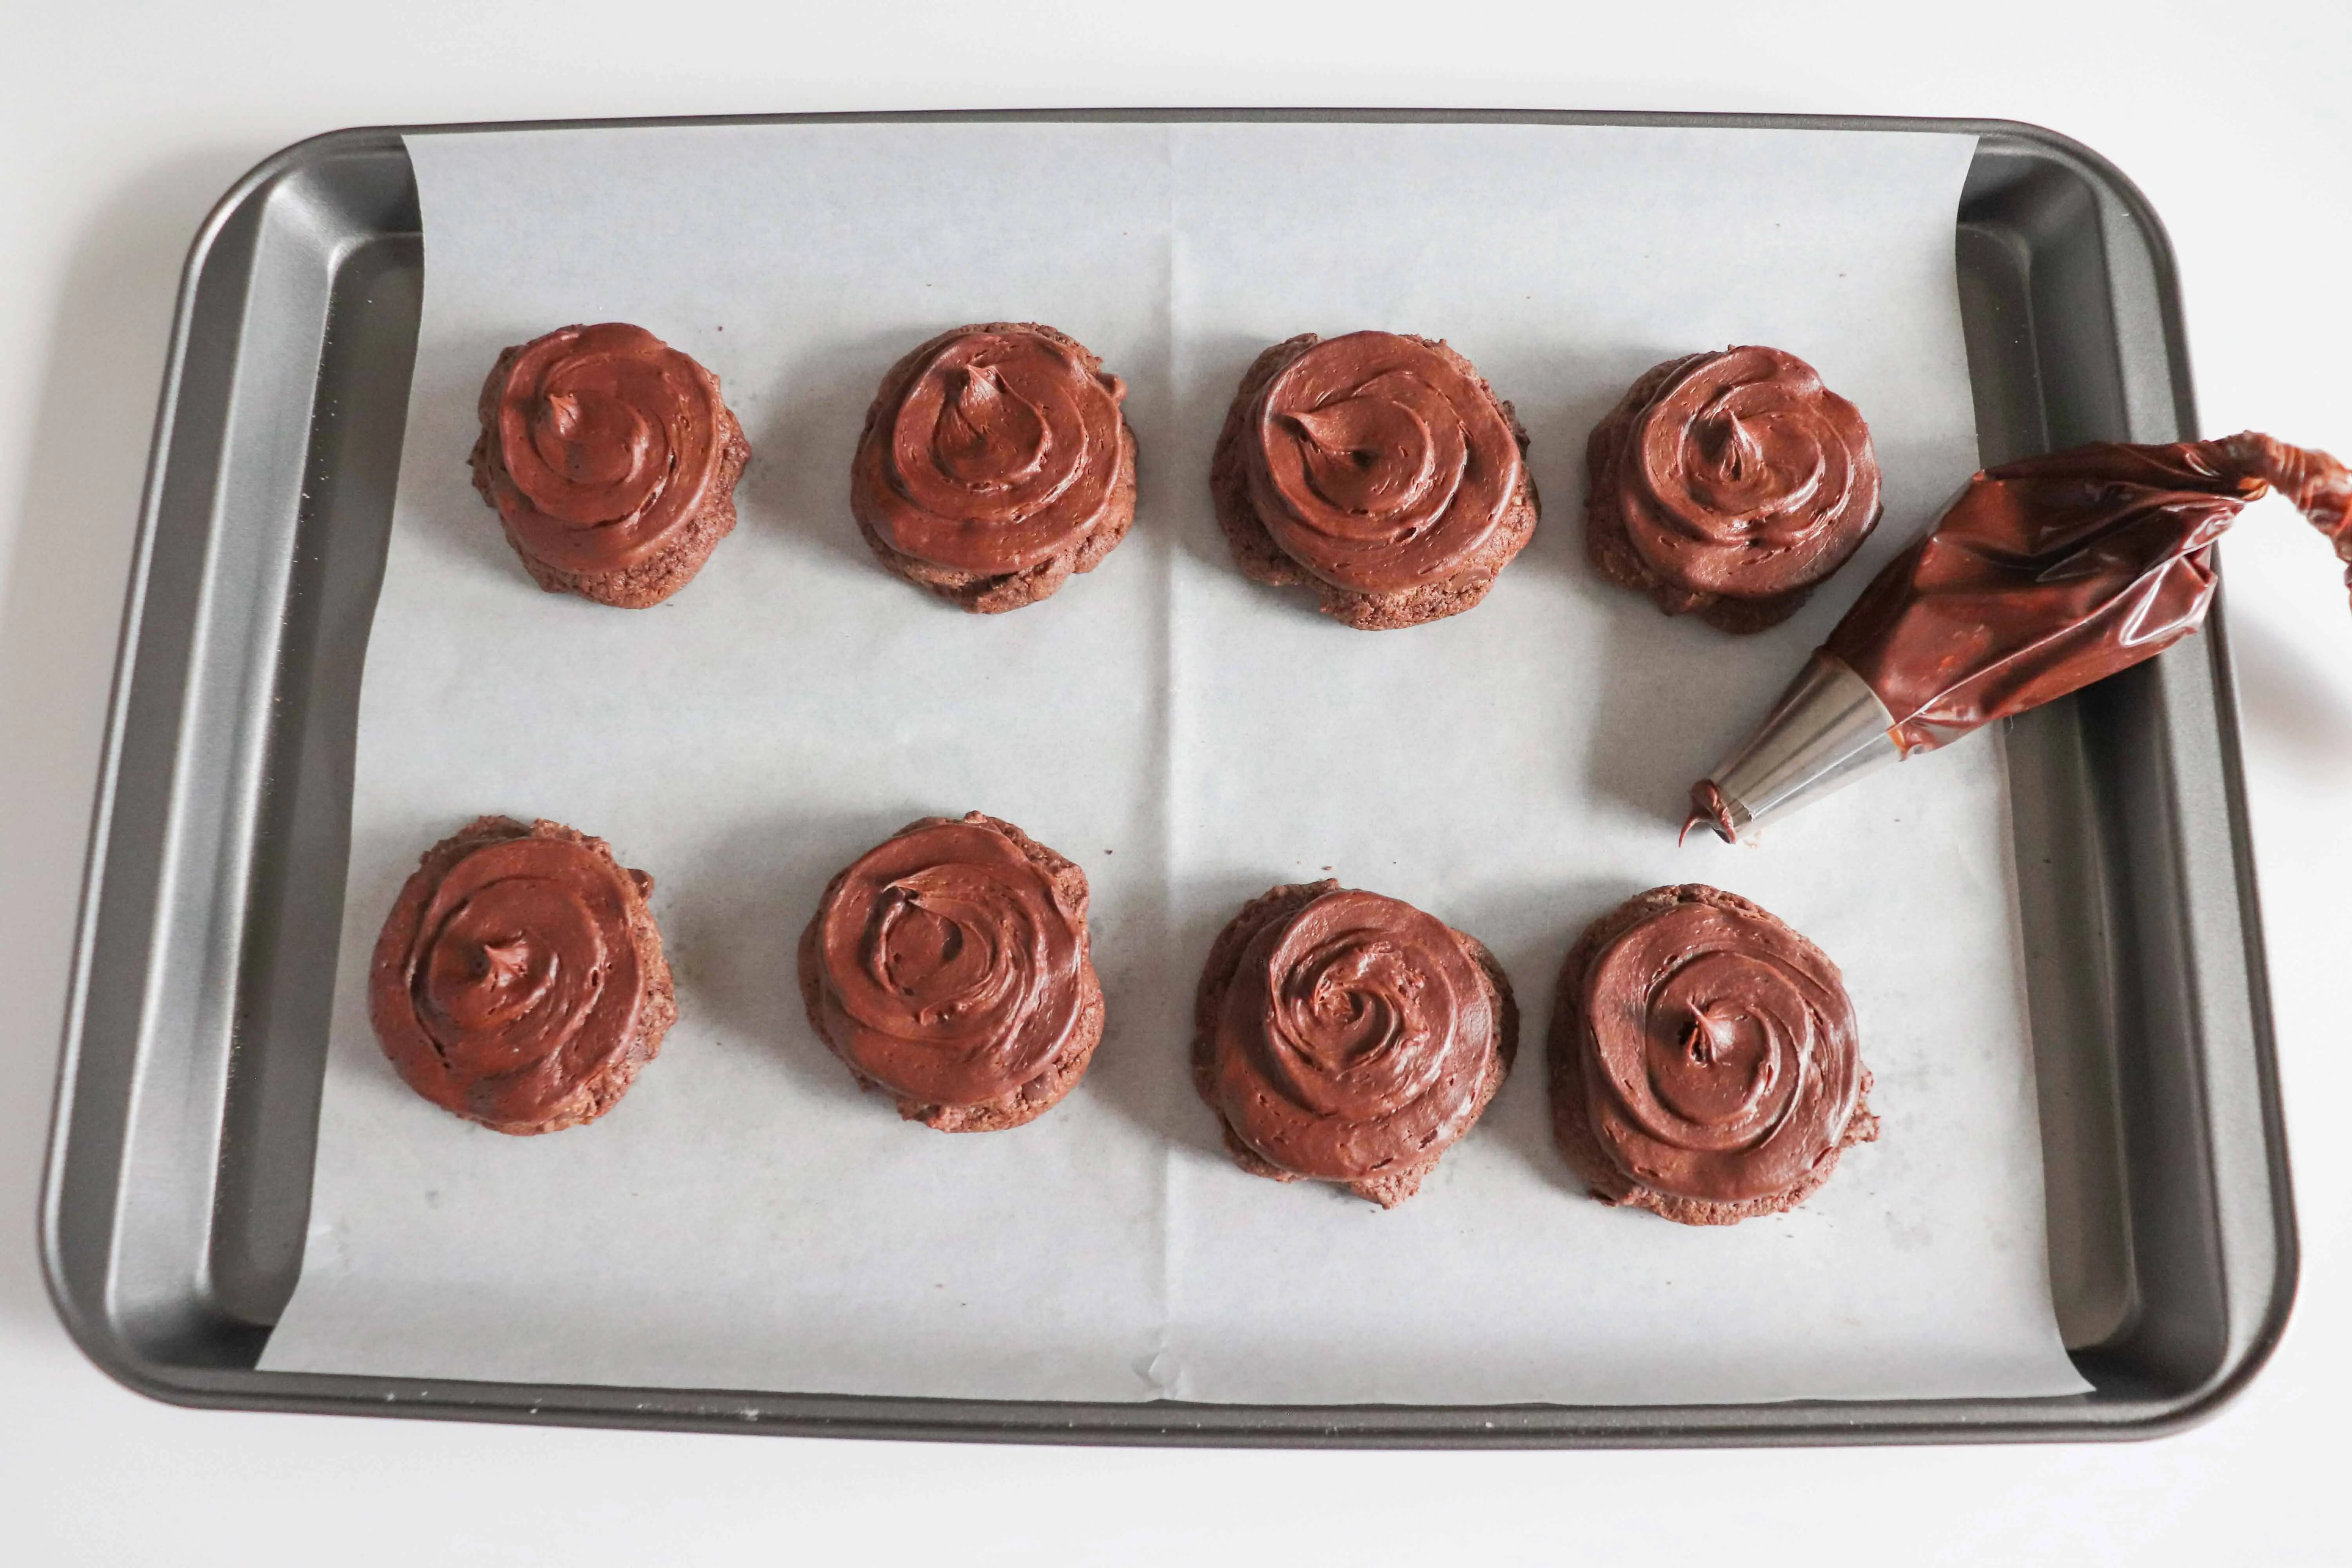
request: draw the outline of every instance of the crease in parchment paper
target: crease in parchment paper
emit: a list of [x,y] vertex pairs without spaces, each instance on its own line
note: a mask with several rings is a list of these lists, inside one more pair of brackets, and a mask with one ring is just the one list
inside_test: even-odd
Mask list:
[[[1130,122],[702,127],[411,136],[425,220],[427,288],[393,535],[362,687],[346,910],[304,1272],[264,1366],[399,1375],[945,1396],[1275,1402],[1635,1403],[2074,1393],[2052,1310],[2005,776],[1998,736],[1885,773],[1813,808],[1750,849],[1674,843],[1682,787],[1741,734],[1857,588],[1977,464],[1952,247],[1968,137],[1543,126]],[[1799,1212],[1705,1232],[1590,1202],[1550,1145],[1542,1057],[1556,965],[1586,921],[1647,885],[1710,880],[1758,899],[1822,943],[1848,976],[1885,1131]],[[1211,936],[1246,897],[1326,874],[1414,901],[1494,948],[1524,1014],[1517,1070],[1419,1195],[1395,1211],[1237,1171],[1188,1079],[1192,988]],[[1208,451],[1240,373],[1269,342],[1371,326],[1448,338],[1518,410],[1544,510],[1535,540],[1475,612],[1403,633],[1355,633],[1236,574],[1207,506]],[[401,1087],[367,1030],[365,963],[384,910],[423,848],[486,811],[562,818],[650,869],[682,1017],[624,1103],[592,1128],[519,1141],[457,1121]],[[792,949],[828,876],[911,817],[977,808],[1013,820],[1087,869],[1109,1026],[1087,1081],[1048,1117],[1011,1133],[943,1137],[860,1095],[802,1017]],[[1581,562],[1582,440],[1633,376],[1667,354],[1753,341],[1797,351],[1868,416],[1886,476],[1886,521],[1858,559],[1788,626],[1734,640],[1600,582]],[[1042,320],[1077,335],[1125,380],[1140,445],[1139,523],[1103,566],[1038,605],[985,619],[941,606],[876,566],[846,516],[847,458],[880,374],[909,343],[961,321]],[[477,390],[497,351],[567,321],[635,321],[715,369],[754,447],[737,529],[693,584],[658,609],[621,613],[532,588],[467,480]]]

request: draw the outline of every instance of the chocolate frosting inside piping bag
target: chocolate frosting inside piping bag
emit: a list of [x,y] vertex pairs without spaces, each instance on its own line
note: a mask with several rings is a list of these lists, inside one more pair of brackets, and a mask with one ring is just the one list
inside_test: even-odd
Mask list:
[[1095,527],[1111,500],[1121,465],[1123,381],[1089,368],[1072,346],[1035,331],[949,332],[919,348],[895,389],[895,405],[887,415],[887,439],[862,443],[852,476],[856,508],[894,550],[942,568],[996,575],[1021,572],[1075,545]]
[[1861,1073],[1853,1007],[1833,966],[1781,924],[1711,904],[1685,901],[1641,922],[1598,953],[1586,975],[1583,1005],[1591,1047],[1582,1062],[1587,1114],[1600,1144],[1621,1172],[1656,1193],[1710,1202],[1735,1202],[1788,1192],[1841,1142],[1860,1098]]
[[2210,549],[2244,506],[2283,479],[2298,505],[2346,549],[2345,504],[2352,479],[2333,458],[2250,432],[2221,440],[2159,446],[2097,444],[2003,466],[1978,476],[1933,531],[1883,571],[1830,636],[1823,649],[1858,674],[1885,703],[1905,752],[1931,749],[1993,720],[2022,712],[2147,658],[2201,626],[2216,581]]
[[827,1039],[853,1069],[898,1095],[933,1104],[971,1107],[1001,1099],[1044,1074],[1069,1039],[1082,1014],[1085,908],[1066,908],[1052,879],[1009,838],[985,825],[943,819],[889,839],[850,866],[827,897],[818,929]]
[[1354,1182],[1433,1157],[1459,1137],[1474,1121],[1497,1028],[1486,978],[1453,932],[1437,919],[1397,900],[1355,889],[1333,889],[1257,932],[1245,949],[1218,1018],[1214,1073],[1217,1107],[1238,1138],[1275,1165],[1304,1176]]
[[651,555],[698,511],[725,452],[727,422],[715,378],[692,360],[634,324],[607,323],[562,329],[521,346],[484,390],[500,458],[489,479],[501,518],[528,553],[551,566],[583,574],[618,573]]
[[[2150,658],[2200,626],[2215,585],[2211,547],[2244,506],[2277,485],[2334,543],[2339,558],[2352,563],[2352,474],[2330,456],[2250,432],[2217,440],[2164,445],[2094,444],[1979,472],[1929,532],[1890,563],[1865,589],[1815,657],[1860,679],[1884,707],[1888,734],[1903,754],[1937,748],[1992,721],[2025,711]],[[1700,795],[1696,785],[1688,826],[1706,821],[1727,839],[1732,821]]]
[[1522,460],[1515,435],[1491,396],[1447,356],[1415,340],[1382,331],[1360,331],[1315,343],[1268,381],[1259,395],[1244,465],[1251,501],[1279,548],[1313,575],[1345,590],[1383,595],[1444,581],[1492,535],[1520,484]]
[[530,836],[488,841],[458,858],[428,889],[412,882],[379,942],[371,978],[371,1013],[381,1042],[411,1086],[446,1110],[498,1123],[545,1119],[628,1047],[636,1034],[646,986],[621,879],[630,875],[583,846],[563,838]]

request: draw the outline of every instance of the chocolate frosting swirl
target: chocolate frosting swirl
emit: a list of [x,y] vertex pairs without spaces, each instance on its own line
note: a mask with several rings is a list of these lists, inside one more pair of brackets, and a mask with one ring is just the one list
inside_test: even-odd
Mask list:
[[457,1114],[509,1130],[530,1130],[552,1119],[583,1120],[605,1107],[583,1103],[583,1094],[643,1042],[647,1025],[666,1028],[671,1016],[666,966],[639,948],[649,877],[617,867],[601,843],[549,822],[533,826],[488,817],[432,853],[405,885],[379,939],[371,972],[370,1013],[379,1041],[401,1076],[421,1095]]
[[1496,533],[1522,482],[1522,457],[1514,429],[1492,395],[1460,360],[1419,339],[1368,330],[1316,342],[1265,384],[1250,414],[1243,466],[1250,500],[1276,545],[1302,568],[1334,586],[1364,594],[1387,594],[1443,582],[1455,574]]
[[986,328],[962,328],[930,339],[893,369],[873,407],[853,466],[852,507],[857,520],[898,552],[941,568],[992,575],[1022,572],[1077,545],[1110,510],[1122,464],[1124,382],[1098,369],[1081,347],[1057,333],[1029,324],[1003,323]]
[[665,546],[702,508],[735,430],[714,376],[693,360],[634,324],[607,323],[564,328],[505,353],[485,386],[481,399],[485,441],[495,439],[498,461],[486,467],[485,481],[509,534],[528,556],[568,573],[602,575],[634,566]]
[[1807,363],[1775,348],[1749,346],[1692,355],[1661,367],[1628,421],[1610,479],[1627,540],[1650,572],[1691,594],[1757,600],[1802,591],[1831,574],[1860,547],[1880,516],[1880,476],[1867,426],[1853,404],[1828,390]]
[[1284,917],[1267,921],[1248,942],[1214,1018],[1205,1089],[1231,1131],[1251,1150],[1285,1172],[1349,1183],[1433,1161],[1476,1121],[1502,1040],[1496,990],[1456,932],[1409,903],[1327,882],[1298,890],[1310,896]]
[[1580,1013],[1586,1040],[1580,1064],[1585,1114],[1607,1160],[1633,1184],[1668,1197],[1717,1204],[1773,1197],[1801,1187],[1845,1141],[1864,1088],[1853,1009],[1837,969],[1813,944],[1757,906],[1709,889],[1659,889],[1675,896],[1599,948],[1585,969]]
[[911,1100],[943,1106],[973,1106],[1002,1099],[1045,1075],[1075,1042],[1089,994],[1087,892],[1082,876],[1055,876],[991,820],[976,813],[961,819],[926,818],[865,854],[829,886],[807,938],[817,964],[812,1006],[827,1043],[856,1074]]

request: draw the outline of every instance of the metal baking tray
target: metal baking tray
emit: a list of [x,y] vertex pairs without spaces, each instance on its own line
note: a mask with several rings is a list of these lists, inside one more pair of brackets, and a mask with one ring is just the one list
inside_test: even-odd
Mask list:
[[[363,129],[304,141],[262,163],[227,194],[196,236],[181,286],[133,563],[91,838],[41,1216],[43,1257],[56,1309],[85,1352],[126,1385],[184,1405],[669,1428],[990,1440],[1326,1446],[1746,1445],[2146,1437],[2210,1414],[2259,1370],[2284,1325],[2298,1267],[2223,611],[2217,602],[2203,637],[2012,724],[2008,738],[2058,1318],[2090,1393],[2062,1397],[1654,1406],[1325,1407],[982,1401],[423,1380],[260,1372],[256,1364],[301,1266],[341,912],[361,665],[386,550],[422,296],[419,201],[399,129]],[[1982,456],[1988,463],[2097,438],[2171,441],[2196,427],[2168,241],[2143,196],[2104,159],[2058,134],[2013,122],[1811,117],[1463,112],[1108,111],[880,119],[1487,122],[1958,132],[1979,137],[1954,239]]]

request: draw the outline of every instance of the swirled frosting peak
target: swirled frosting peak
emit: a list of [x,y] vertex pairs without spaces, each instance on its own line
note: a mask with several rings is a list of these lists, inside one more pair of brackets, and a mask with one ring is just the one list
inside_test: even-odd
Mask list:
[[1255,400],[1243,463],[1251,503],[1280,550],[1318,579],[1357,593],[1385,594],[1444,582],[1495,535],[1521,485],[1522,456],[1515,432],[1496,400],[1459,357],[1421,339],[1368,330],[1315,342],[1268,380]]
[[972,1106],[1001,1100],[1045,1075],[1075,1045],[1090,991],[1085,879],[1065,862],[1057,868],[989,819],[973,813],[964,819],[926,818],[869,851],[843,871],[828,888],[806,942],[814,966],[811,1007],[825,1040],[856,1074],[909,1100],[941,1106]]
[[1264,1159],[1288,1173],[1341,1182],[1360,1181],[1433,1161],[1474,1124],[1483,1106],[1503,1034],[1496,991],[1459,936],[1437,919],[1400,900],[1326,882],[1296,890],[1303,899],[1251,935],[1216,1014],[1205,1088],[1232,1132]]
[[1125,384],[1065,335],[1031,324],[1000,323],[956,330],[929,340],[893,368],[877,398],[853,466],[852,505],[857,519],[895,552],[940,568],[991,575],[1016,574],[1076,547],[1110,512],[1123,467]]
[[1581,1063],[1584,1106],[1591,1131],[1613,1167],[1634,1184],[1671,1198],[1721,1204],[1779,1196],[1801,1188],[1843,1143],[1864,1088],[1853,1009],[1835,966],[1811,943],[1758,907],[1711,889],[1681,889],[1594,953],[1585,973],[1580,1011],[1586,1046]]
[[1607,485],[1630,546],[1654,576],[1690,594],[1762,601],[1808,588],[1834,572],[1864,541],[1880,515],[1880,475],[1866,425],[1853,404],[1828,390],[1807,363],[1778,349],[1750,346],[1687,356],[1643,377],[1620,410],[1622,447],[1594,483]]
[[665,547],[702,510],[736,432],[714,376],[690,358],[634,324],[607,323],[564,328],[505,353],[483,390],[485,446],[494,442],[496,461],[482,467],[483,481],[517,547],[539,562],[570,574],[605,574],[635,566]]
[[585,1103],[593,1086],[643,1042],[646,1024],[668,1024],[667,977],[654,947],[650,964],[639,941],[647,879],[616,866],[601,844],[547,822],[534,826],[490,817],[431,853],[404,888],[377,944],[371,976],[371,1017],[386,1054],[411,1086],[446,1110],[513,1131],[553,1120],[583,1120],[610,1102]]

